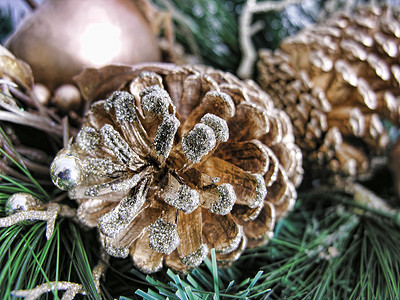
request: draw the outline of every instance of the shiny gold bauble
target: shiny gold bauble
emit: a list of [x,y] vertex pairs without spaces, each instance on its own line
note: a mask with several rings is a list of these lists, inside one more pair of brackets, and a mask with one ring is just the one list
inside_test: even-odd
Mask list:
[[33,85],[32,90],[32,97],[41,104],[43,105],[47,105],[49,102],[51,96],[50,92],[46,86],[42,84],[38,83],[37,83]]
[[37,209],[40,205],[40,201],[35,197],[30,194],[26,193],[18,193],[11,195],[6,202],[5,208],[6,212],[7,215],[11,215],[15,213],[23,211],[27,211]]
[[50,167],[50,172],[51,178],[53,182],[56,186],[62,190],[66,190],[71,189],[75,187],[81,183],[83,176],[83,169],[80,160],[68,150],[62,150],[57,157],[52,163]]
[[54,91],[53,100],[53,101],[57,108],[61,110],[62,111],[66,112],[70,110],[76,110],[80,107],[81,103],[81,95],[79,89],[75,86],[71,84],[65,84],[60,86]]
[[30,16],[23,23],[7,42],[7,47],[18,57],[30,64],[36,81],[44,84],[52,90],[62,84],[72,82],[72,77],[77,74],[85,67],[97,67],[112,63],[126,63],[131,64],[143,62],[160,61],[161,54],[156,37],[149,23],[136,5],[136,1],[128,0],[47,0]]

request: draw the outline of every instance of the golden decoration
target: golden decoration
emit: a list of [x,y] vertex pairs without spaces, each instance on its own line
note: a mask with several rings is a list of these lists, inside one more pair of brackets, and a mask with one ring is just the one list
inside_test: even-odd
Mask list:
[[58,154],[51,166],[53,182],[60,188],[68,191],[70,197],[78,202],[77,217],[85,225],[98,228],[102,245],[107,253],[116,257],[131,257],[136,267],[147,273],[157,272],[164,264],[176,270],[186,271],[201,264],[211,248],[215,248],[219,265],[228,265],[237,259],[245,248],[265,244],[272,237],[275,221],[295,205],[296,187],[302,179],[302,155],[294,140],[290,120],[284,112],[275,108],[270,98],[252,81],[242,82],[231,74],[200,66],[184,67],[168,64],[144,64],[133,66],[110,66],[99,69],[88,69],[76,78],[85,99],[92,104],[84,119],[83,126],[72,143]]
[[161,60],[161,49],[157,39],[156,25],[159,21],[157,14],[161,14],[146,0],[50,0],[44,2],[30,15],[24,21],[6,43],[8,49],[31,66],[36,81],[43,84],[52,90],[65,83],[72,83],[72,77],[80,73],[84,67],[98,67],[114,63],[124,63],[129,64]]

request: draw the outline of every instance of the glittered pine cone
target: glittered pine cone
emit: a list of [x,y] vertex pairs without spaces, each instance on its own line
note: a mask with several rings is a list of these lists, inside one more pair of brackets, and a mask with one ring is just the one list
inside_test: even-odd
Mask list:
[[382,121],[386,119],[394,124],[399,125],[400,101],[400,68],[399,63],[400,21],[390,8],[362,7],[352,14],[340,13],[323,23],[308,27],[299,33],[283,41],[279,51],[261,50],[258,64],[259,82],[262,88],[269,93],[278,108],[284,109],[292,120],[297,144],[302,148],[305,162],[305,169],[319,176],[325,171],[327,176],[335,175],[336,178],[365,175],[371,171],[371,162],[373,158],[384,153],[389,140]]
[[215,248],[219,265],[228,265],[237,259],[246,246],[263,245],[271,238],[276,218],[282,216],[293,206],[296,196],[295,186],[299,184],[302,176],[301,152],[295,144],[290,121],[286,114],[274,107],[268,95],[252,82],[242,82],[231,74],[202,67],[184,67],[168,64],[151,64],[133,66],[112,66],[101,69],[89,69],[76,79],[86,100],[94,101],[87,113],[82,128],[69,148],[61,150],[51,166],[52,179],[58,187],[68,191],[71,198],[78,202],[78,220],[90,227],[98,227],[101,241],[107,253],[116,257],[131,256],[136,267],[148,274],[162,269],[163,263],[176,270],[184,271],[199,265],[207,255],[210,248]]

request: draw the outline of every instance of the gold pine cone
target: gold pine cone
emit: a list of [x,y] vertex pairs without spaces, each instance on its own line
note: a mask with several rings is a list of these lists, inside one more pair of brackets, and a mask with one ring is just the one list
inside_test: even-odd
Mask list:
[[398,126],[400,119],[400,67],[399,63],[400,21],[389,7],[362,7],[352,14],[340,13],[323,23],[312,26],[283,41],[279,50],[274,52],[263,50],[259,52],[260,59],[258,63],[259,81],[262,88],[269,93],[278,108],[284,109],[292,120],[297,144],[303,149],[306,170],[313,169],[321,176],[321,171],[330,170],[330,174],[339,175],[337,178],[365,174],[371,171],[371,159],[384,153],[389,140],[382,122],[385,118]]
[[[252,82],[242,82],[231,74],[202,67],[182,67],[170,64],[151,64],[133,66],[112,66],[97,70],[89,69],[77,79],[86,100],[107,99],[94,102],[87,113],[82,128],[69,148],[59,152],[51,167],[52,180],[61,188],[68,190],[70,197],[78,202],[78,218],[86,226],[99,228],[101,241],[107,253],[116,257],[132,257],[135,266],[145,273],[160,271],[164,263],[175,270],[185,271],[201,264],[211,248],[215,248],[219,265],[228,265],[237,259],[246,247],[264,244],[272,237],[275,220],[292,208],[296,197],[295,186],[299,184],[302,176],[302,154],[295,144],[290,121],[286,114],[275,108],[268,95]],[[118,91],[111,92],[118,85]]]

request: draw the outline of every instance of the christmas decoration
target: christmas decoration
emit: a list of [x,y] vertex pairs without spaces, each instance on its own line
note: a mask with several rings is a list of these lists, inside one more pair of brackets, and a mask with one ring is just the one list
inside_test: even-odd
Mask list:
[[383,153],[389,140],[382,122],[383,118],[389,120],[395,124],[399,123],[399,76],[398,51],[400,22],[390,8],[364,7],[352,15],[340,13],[324,23],[305,29],[298,34],[283,41],[281,48],[273,53],[269,50],[261,51],[258,64],[260,85],[270,93],[276,106],[286,110],[293,123],[296,141],[305,154],[306,166],[319,172],[326,170],[341,176],[355,176],[367,173],[371,167],[371,158]]
[[42,220],[47,222],[46,238],[48,239],[52,236],[54,229],[54,224],[59,213],[61,212],[61,215],[70,217],[74,215],[74,211],[70,209],[66,206],[61,206],[55,203],[50,203],[47,205],[40,205],[40,201],[35,199],[29,194],[22,194],[18,193],[12,195],[8,200],[6,204],[6,208],[8,211],[9,216],[5,218],[0,218],[0,227],[9,227],[15,224],[22,222],[26,224],[30,221],[37,220]]
[[66,84],[59,86],[54,92],[53,101],[57,108],[61,110],[66,112],[79,109],[81,105],[81,97],[80,92],[77,87],[71,84]]
[[7,215],[10,215],[20,211],[25,211],[37,209],[40,205],[40,201],[36,198],[33,196],[29,194],[19,193],[15,193],[17,194],[14,194],[7,200],[5,210]]
[[45,85],[52,90],[64,83],[72,83],[72,77],[77,74],[85,67],[105,65],[111,63],[135,63],[161,60],[161,50],[156,38],[155,25],[157,21],[155,10],[147,0],[136,1],[126,0],[113,1],[103,0],[48,0],[38,7],[29,18],[25,20],[7,42],[7,47],[18,57],[29,63],[33,70],[34,76],[36,81]]
[[[241,82],[231,75],[202,67],[182,67],[148,64],[135,67],[113,66],[97,70],[91,69],[77,79],[83,95],[79,109],[68,106],[63,110],[60,104],[69,102],[74,97],[57,98],[54,90],[34,81],[29,67],[6,50],[0,50],[0,299],[10,299],[14,297],[69,299],[83,297],[93,299],[170,299],[237,298],[300,299],[312,297],[318,299],[349,299],[356,297],[368,299],[399,299],[398,285],[400,257],[398,250],[400,243],[398,201],[393,194],[390,175],[384,170],[367,181],[342,180],[332,185],[302,186],[295,207],[287,217],[282,218],[286,208],[275,201],[272,206],[278,216],[273,237],[268,244],[252,248],[258,240],[248,239],[248,249],[232,264],[244,244],[229,254],[221,255],[219,245],[212,249],[202,234],[202,242],[181,239],[181,233],[172,227],[157,221],[160,210],[165,210],[163,217],[169,217],[170,210],[178,210],[177,227],[182,215],[190,218],[185,227],[194,230],[209,228],[207,224],[191,218],[203,204],[200,193],[197,199],[192,182],[207,179],[209,184],[224,188],[226,197],[233,196],[228,185],[208,177],[191,177],[172,186],[167,180],[154,181],[172,172],[172,161],[179,162],[173,155],[180,144],[186,147],[180,159],[195,159],[214,144],[200,143],[195,152],[192,143],[182,143],[184,134],[204,132],[215,136],[215,147],[196,164],[188,165],[187,173],[217,157],[230,163],[253,152],[257,154],[246,160],[246,166],[262,166],[262,161],[257,160],[261,141],[278,159],[280,165],[293,159],[283,159],[286,143],[271,137],[272,144],[257,138],[250,147],[229,149],[235,136],[224,134],[224,124],[211,116],[198,116],[191,128],[184,127],[179,108],[185,107],[186,115],[197,110],[197,105],[177,106],[175,100],[183,95],[197,95],[193,77],[200,76],[200,96],[194,97],[202,104],[206,98],[208,88],[230,95],[234,102],[235,114],[226,124],[237,131],[233,121],[241,114],[245,122],[251,118],[238,109],[237,99],[242,97],[253,104],[265,96],[251,81]],[[163,257],[167,265],[179,271],[192,269],[189,274],[177,274],[166,268],[156,274],[146,275],[134,268],[130,254],[126,259],[108,257],[102,250],[107,245],[105,236],[99,241],[98,218],[112,211],[113,207],[95,206],[104,209],[83,214],[87,197],[77,203],[55,187],[50,178],[50,164],[59,149],[64,148],[52,170],[61,175],[53,179],[65,188],[78,184],[82,191],[86,186],[90,192],[111,190],[106,177],[91,181],[95,176],[86,176],[87,164],[81,164],[82,157],[109,158],[115,154],[98,151],[91,155],[80,149],[79,143],[86,139],[95,143],[85,143],[86,150],[98,147],[96,135],[84,130],[89,121],[102,120],[112,126],[126,142],[124,127],[112,119],[116,101],[108,112],[92,112],[99,102],[106,102],[116,90],[135,97],[136,115],[145,131],[149,141],[152,154],[143,158],[153,169],[153,186],[161,187],[158,200],[145,202],[154,208],[153,223],[146,228],[150,242],[162,251],[171,247],[156,241],[167,232],[170,244],[179,242],[178,249]],[[185,49],[223,70],[236,70],[242,52],[245,59],[247,49],[238,49],[250,35],[255,48],[275,48],[279,40],[288,33],[294,34],[297,27],[329,15],[338,8],[347,10],[359,1],[330,0],[304,1],[299,5],[290,5],[281,13],[275,13],[291,1],[195,1],[159,0],[169,9],[177,24],[185,26],[178,28],[178,40],[187,42]],[[328,115],[336,106],[328,99],[324,100],[313,82],[300,72],[301,81],[295,84],[290,79],[280,88],[288,93],[290,85],[300,85],[302,98],[311,95],[320,101],[321,111]],[[356,119],[361,114],[342,111],[329,118],[330,140],[340,139],[352,145],[357,138],[349,138],[359,121],[341,127],[340,116],[347,113]],[[238,215],[243,216],[258,208],[247,208],[228,202],[200,208],[216,220]],[[167,115],[173,126],[174,115],[180,122],[167,159],[158,159],[156,150],[165,153],[169,143],[157,143],[156,135]],[[156,94],[165,94],[159,90],[167,92],[176,110],[171,104],[165,116],[148,100]],[[147,67],[161,78],[163,88],[151,89],[154,85],[138,87],[136,79],[147,80],[145,74],[140,75]],[[113,188],[123,187],[136,172],[119,170],[110,178]],[[272,201],[272,195],[279,195],[279,177],[268,187],[264,206]],[[112,191],[106,201],[116,207],[121,207],[123,191]],[[174,255],[180,249],[193,250],[200,243],[199,251],[182,261]],[[244,7],[254,5],[246,28],[239,28],[238,17],[249,18]],[[259,233],[261,212],[257,220],[247,221],[252,232]],[[143,251],[135,256],[136,261],[143,262],[149,253],[155,256],[157,252]],[[318,173],[306,173],[315,183],[324,177],[319,166]],[[397,157],[395,145],[392,153],[390,167],[396,172]],[[278,110],[269,105],[261,109],[270,117]],[[268,134],[281,131],[275,122],[270,122]],[[286,69],[286,63],[277,63],[275,74],[282,74],[280,68]],[[129,226],[142,220],[144,210],[137,215]],[[207,113],[218,116],[219,107],[212,107]],[[218,236],[213,230],[212,240],[220,242],[225,236]],[[396,129],[385,123],[393,140]],[[309,130],[317,132],[319,125],[308,125]],[[197,265],[203,256],[205,262],[194,268],[183,264]],[[301,179],[290,176],[289,181],[296,184]],[[156,190],[150,189],[146,196],[156,195]],[[89,198],[96,200],[107,196],[101,195]],[[115,242],[126,243],[127,236]],[[259,124],[262,117],[249,123]],[[81,224],[92,223],[89,229]],[[228,215],[216,214],[230,210]],[[194,201],[181,201],[190,197]],[[322,137],[328,134],[324,128]],[[134,190],[140,191],[140,183]],[[148,90],[140,96],[142,89]],[[99,115],[112,117],[103,119]]]
[[49,90],[45,85],[38,83],[36,83],[32,88],[32,98],[33,98],[42,105],[46,106],[49,102],[51,95],[50,91]]
[[[82,284],[79,284],[66,281],[59,281],[55,282],[49,282],[39,285],[32,289],[27,290],[23,290],[13,291],[11,295],[18,297],[24,297],[25,300],[33,300],[37,299],[44,294],[53,291],[65,290],[62,299],[65,300],[70,300],[75,299],[76,294],[87,295],[87,294]],[[97,291],[100,291],[100,278],[104,273],[106,269],[107,265],[101,261],[94,267],[92,277]]]
[[[76,79],[89,102],[108,94],[106,99],[93,103],[73,144],[61,151],[52,163],[51,174],[53,182],[61,189],[69,191],[69,196],[80,204],[77,213],[80,221],[90,227],[98,227],[102,243],[107,253],[117,257],[132,257],[135,265],[144,272],[151,273],[160,270],[163,264],[180,271],[199,266],[212,247],[216,249],[218,263],[225,265],[236,260],[245,247],[264,244],[271,238],[276,216],[280,217],[293,207],[296,196],[295,186],[301,182],[302,171],[300,150],[293,142],[292,127],[284,112],[275,109],[269,97],[252,82],[241,82],[231,74],[202,67],[182,67],[166,64],[155,64],[130,67],[111,66],[99,70],[89,69]],[[115,84],[121,89],[110,94]]]

